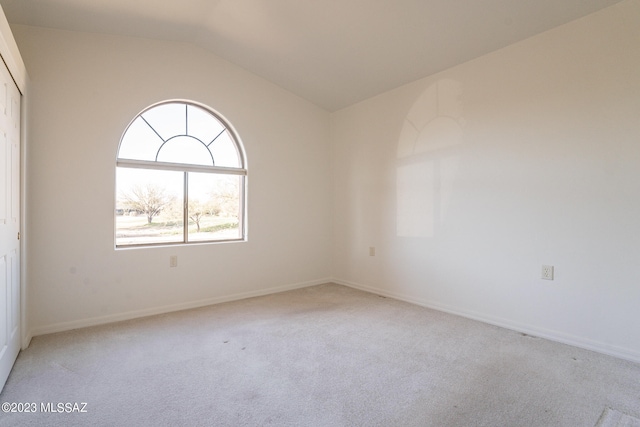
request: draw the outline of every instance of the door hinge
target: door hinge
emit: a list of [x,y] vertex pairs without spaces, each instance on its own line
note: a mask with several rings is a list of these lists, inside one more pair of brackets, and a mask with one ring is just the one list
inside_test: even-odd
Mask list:
[[18,232],[17,237],[18,240],[20,240],[20,232]]

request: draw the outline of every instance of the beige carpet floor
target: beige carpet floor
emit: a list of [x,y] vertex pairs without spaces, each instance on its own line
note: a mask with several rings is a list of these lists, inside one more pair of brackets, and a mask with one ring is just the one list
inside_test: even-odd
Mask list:
[[0,426],[459,426],[614,426],[640,417],[640,365],[333,284],[328,284],[262,297],[34,338],[30,347],[21,353],[0,397],[0,402],[36,404],[35,413],[0,413]]

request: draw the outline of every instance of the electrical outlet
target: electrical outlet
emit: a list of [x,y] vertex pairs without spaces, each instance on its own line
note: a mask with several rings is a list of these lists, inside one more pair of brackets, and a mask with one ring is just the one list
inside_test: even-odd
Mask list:
[[369,247],[369,256],[375,256],[375,251],[376,251],[375,247]]
[[170,267],[177,267],[178,265],[178,257],[174,255],[175,256],[170,256]]
[[543,265],[542,267],[541,274],[541,278],[547,280],[554,280],[554,266],[547,265]]

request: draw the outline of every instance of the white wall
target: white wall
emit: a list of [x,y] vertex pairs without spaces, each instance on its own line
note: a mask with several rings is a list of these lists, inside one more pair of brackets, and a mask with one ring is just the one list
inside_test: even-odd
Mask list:
[[[13,30],[31,78],[27,211],[29,315],[33,334],[37,334],[254,294],[325,281],[330,275],[330,179],[328,139],[329,113],[197,47],[185,44],[15,26]],[[247,154],[249,171],[248,208],[249,242],[239,243],[121,250],[114,250],[114,202],[115,160],[121,134],[132,118],[149,104],[172,98],[187,98],[206,104],[223,114],[235,127],[243,141]],[[179,268],[169,268],[169,255],[178,255]]]
[[[493,53],[339,111],[332,116],[332,148],[334,183],[334,233],[333,274],[338,282],[375,291],[494,323],[640,361],[640,42],[640,1],[630,0]],[[555,281],[540,280],[541,264],[555,265]],[[369,246],[376,246],[376,256],[369,257]]]

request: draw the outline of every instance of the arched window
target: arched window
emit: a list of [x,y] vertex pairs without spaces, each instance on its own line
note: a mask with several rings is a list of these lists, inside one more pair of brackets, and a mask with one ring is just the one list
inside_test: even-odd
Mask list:
[[245,195],[246,161],[241,141],[231,126],[217,113],[199,104],[188,101],[167,101],[151,106],[142,112],[129,124],[121,139],[116,164],[116,190],[115,239],[116,247],[195,243],[244,240],[246,235]]

